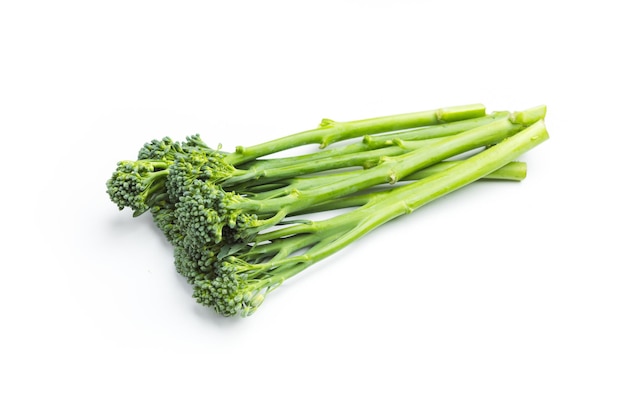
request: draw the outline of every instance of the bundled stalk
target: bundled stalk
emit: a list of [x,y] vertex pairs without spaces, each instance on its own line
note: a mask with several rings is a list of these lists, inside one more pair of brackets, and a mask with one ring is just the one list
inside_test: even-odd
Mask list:
[[[167,138],[145,144],[135,161],[122,161],[106,185],[110,198],[121,209],[130,207],[136,217],[150,210],[157,225],[173,245],[176,269],[193,285],[196,300],[223,315],[251,315],[269,293],[307,267],[333,254],[367,233],[397,217],[411,212],[433,200],[480,179],[521,180],[526,176],[526,164],[515,159],[548,138],[543,121],[546,108],[542,106],[517,113],[497,112],[486,116],[483,105],[470,105],[342,123],[324,120],[319,128],[263,143],[248,148],[238,147],[233,154],[210,148],[196,135],[179,144]],[[289,157],[275,157],[275,153],[313,143],[320,144],[320,150]],[[362,141],[326,148],[333,143],[360,137]],[[312,213],[326,213],[324,220],[310,220],[306,216]],[[333,210],[350,208],[338,214]]]

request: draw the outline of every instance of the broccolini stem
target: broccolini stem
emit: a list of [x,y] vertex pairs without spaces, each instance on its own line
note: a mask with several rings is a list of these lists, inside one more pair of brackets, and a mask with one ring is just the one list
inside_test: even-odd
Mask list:
[[[357,225],[347,232],[342,231],[335,240],[324,245],[317,245],[309,250],[303,255],[298,255],[290,258],[293,263],[301,262],[309,265],[330,256],[367,233],[395,218],[408,213],[453,191],[472,183],[516,159],[521,155],[549,138],[543,120],[539,120],[531,126],[493,146],[441,172],[432,175],[422,180],[398,187],[382,198],[374,198],[367,204],[350,212],[309,225],[320,233],[327,230],[334,230],[340,225]],[[301,225],[291,226],[295,229]]]
[[320,187],[292,193],[286,196],[268,200],[256,201],[250,198],[241,203],[235,204],[234,208],[249,210],[259,214],[276,212],[285,207],[292,213],[322,202],[354,193],[360,190],[387,182],[393,183],[412,173],[464,152],[480,147],[494,144],[524,128],[524,126],[512,122],[507,118],[478,127],[453,136],[438,140],[430,145],[395,157],[389,157],[376,167],[363,171],[360,176],[351,177]]
[[431,201],[477,180],[495,171],[546,140],[549,136],[543,120],[539,120],[524,130],[511,137],[504,140],[496,145],[481,152],[456,165],[436,174],[431,175],[423,180],[408,185],[403,189],[398,189],[397,194],[393,198],[406,204],[411,212]]
[[[527,172],[527,166],[525,162],[513,161],[483,177],[482,179],[516,181],[521,181],[526,178]],[[416,180],[423,179],[429,176],[440,172],[461,162],[459,159],[455,161],[444,161],[437,164],[414,173],[404,178],[403,180]]]
[[320,236],[309,231],[308,233],[302,233],[285,238],[274,239],[270,242],[253,246],[246,253],[240,256],[248,262],[258,263],[263,262],[271,262],[281,261],[297,251],[310,246],[320,241]]
[[319,144],[323,148],[338,141],[363,136],[392,131],[432,125],[485,116],[485,109],[481,104],[468,105],[451,107],[434,110],[411,113],[367,119],[345,122],[336,122],[325,118],[318,128],[302,132],[266,142],[246,148],[241,146],[236,148],[236,152],[226,156],[226,161],[234,166],[267,155],[309,144]]
[[[245,189],[245,194],[257,200],[269,199],[287,195],[295,190],[301,191],[318,187],[322,187],[326,184],[330,184],[338,180],[361,175],[363,171],[358,169],[345,172],[331,173],[323,175],[307,177],[299,177],[287,179],[273,183],[257,185]],[[512,162],[484,177],[483,180],[492,180],[521,181],[526,177],[527,171],[526,163],[522,162]],[[421,179],[438,172],[460,162],[456,160],[443,161],[409,175],[398,181],[411,181]],[[333,208],[316,210],[321,205],[317,205],[298,212],[294,212],[294,214],[301,214],[329,210]],[[326,205],[333,206],[334,203],[350,197],[343,197],[327,203],[322,203],[325,207]],[[351,207],[355,205],[348,205],[347,207]],[[343,208],[339,206],[335,208]]]
[[[291,214],[298,215],[322,212],[326,211],[346,208],[363,206],[374,198],[379,195],[388,195],[394,189],[385,189],[377,191],[347,196],[339,198],[310,207]],[[481,180],[499,180],[520,181],[524,179],[526,175],[526,164],[523,162],[510,162],[510,163],[491,173],[481,178]],[[420,180],[436,173],[439,173],[462,162],[463,161],[444,161],[403,178],[401,181]]]
[[355,167],[365,167],[370,168],[378,164],[382,158],[387,157],[401,155],[408,152],[425,147],[440,139],[433,139],[420,141],[403,143],[399,146],[389,146],[381,148],[352,153],[321,159],[315,161],[298,163],[294,165],[260,169],[256,166],[249,169],[243,174],[230,177],[220,184],[223,188],[234,187],[240,184],[249,187],[279,180],[344,168]]
[[510,112],[495,112],[487,116],[464,120],[432,126],[375,135],[369,135],[365,136],[363,141],[370,147],[376,147],[388,146],[399,141],[418,141],[443,137],[458,134],[509,116]]
[[498,112],[488,116],[431,126],[373,136],[366,135],[361,142],[300,156],[270,159],[256,161],[246,167],[244,175],[234,175],[223,183],[222,187],[232,187],[244,183],[258,185],[270,181],[321,172],[334,169],[358,166],[369,168],[378,164],[382,156],[396,156],[427,145],[437,140],[475,128],[509,116],[510,112]]
[[335,158],[359,153],[388,146],[397,145],[401,142],[416,141],[439,138],[460,133],[508,116],[510,112],[496,112],[491,115],[437,125],[421,127],[414,129],[376,135],[367,135],[359,142],[340,147],[331,148],[302,155],[277,158],[259,159],[240,166],[246,170],[254,169],[259,170],[272,169],[317,161],[328,158]]

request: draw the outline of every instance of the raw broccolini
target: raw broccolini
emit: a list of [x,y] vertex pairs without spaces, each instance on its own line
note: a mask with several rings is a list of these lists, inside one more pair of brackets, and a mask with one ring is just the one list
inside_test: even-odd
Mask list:
[[[208,147],[196,134],[179,143],[167,138],[146,143],[135,161],[122,161],[107,183],[109,197],[121,209],[129,206],[135,216],[151,210],[154,221],[173,245],[176,270],[193,285],[196,300],[223,315],[248,315],[254,312],[269,293],[286,280],[315,263],[333,254],[370,231],[439,197],[480,179],[522,180],[526,174],[526,164],[514,160],[548,137],[543,121],[546,107],[541,106],[517,113],[498,112],[487,115],[480,104],[342,123],[325,120],[320,127],[229,153]],[[363,140],[289,157],[272,157],[274,153],[316,142],[323,148],[333,143],[359,137]],[[326,213],[326,219],[313,221],[303,217],[311,213]],[[338,214],[332,210],[349,209]]]

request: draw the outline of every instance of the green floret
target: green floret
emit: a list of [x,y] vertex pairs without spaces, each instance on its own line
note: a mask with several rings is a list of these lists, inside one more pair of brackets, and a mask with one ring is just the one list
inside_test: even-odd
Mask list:
[[216,151],[208,150],[202,150],[194,148],[187,148],[188,152],[182,155],[178,155],[169,168],[169,177],[167,181],[167,187],[169,200],[174,203],[178,201],[180,197],[187,193],[196,179],[205,182],[219,183],[226,178],[230,178],[236,171],[234,167],[224,161],[224,155]]
[[180,197],[175,210],[176,220],[185,235],[202,246],[221,243],[226,237],[227,243],[239,243],[252,231],[264,226],[267,222],[259,219],[256,215],[240,209],[231,209],[233,205],[244,201],[244,197],[234,192],[226,192],[219,185],[199,180],[194,180],[191,185],[187,186],[184,194]]
[[175,141],[168,137],[159,140],[155,139],[144,144],[142,148],[139,150],[137,159],[173,161],[179,156],[196,152],[218,153],[220,152],[211,148],[197,135],[187,136],[182,143]]
[[198,250],[193,251],[181,246],[174,246],[174,262],[177,272],[184,276],[190,284],[195,284],[197,281],[210,280],[215,277],[214,266],[217,260],[217,256],[213,250],[209,249],[204,251]]
[[170,137],[165,137],[160,140],[155,139],[150,142],[144,144],[138,153],[137,159],[142,160],[153,160],[172,161],[175,159],[176,155],[183,152],[182,145],[178,142],[173,141]]
[[275,274],[268,274],[268,266],[250,264],[236,257],[230,256],[215,266],[215,278],[206,280],[196,280],[194,288],[194,297],[200,304],[214,308],[220,314],[226,316],[240,315],[245,316],[251,315],[263,302],[267,293],[279,286],[282,282]]
[[117,169],[112,176],[107,182],[107,191],[111,199],[118,207],[121,211],[124,207],[129,207],[133,209],[135,217],[143,213],[156,203],[166,198],[166,191],[165,187],[167,175],[167,163],[162,161],[150,160],[140,160],[138,161],[122,161],[118,163]]
[[175,142],[167,137],[161,140],[154,140],[145,144],[139,152],[137,161],[121,161],[107,184],[107,190],[112,201],[121,209],[128,207],[132,209],[134,216],[138,216],[165,200],[174,204],[185,191],[187,186],[197,179],[208,181],[219,181],[232,175],[236,171],[233,167],[224,161],[224,154],[210,148],[197,136],[187,137],[184,143]]
[[154,221],[157,226],[174,246],[174,263],[177,271],[186,278],[189,283],[193,283],[199,279],[210,279],[214,277],[213,266],[217,259],[217,255],[214,249],[220,249],[206,244],[185,233],[184,224],[179,223],[176,217],[175,206],[167,201],[152,208],[152,213]]
[[170,242],[175,245],[179,244],[182,238],[182,232],[176,220],[175,213],[175,206],[168,201],[163,201],[151,208],[153,219],[158,228],[162,231],[168,240]]
[[187,189],[176,204],[176,222],[181,225],[184,234],[199,242],[207,243],[219,243],[222,239],[222,230],[228,220],[224,216],[223,210],[219,210],[219,205],[226,193],[216,185],[198,180],[194,180],[191,185],[187,186]]

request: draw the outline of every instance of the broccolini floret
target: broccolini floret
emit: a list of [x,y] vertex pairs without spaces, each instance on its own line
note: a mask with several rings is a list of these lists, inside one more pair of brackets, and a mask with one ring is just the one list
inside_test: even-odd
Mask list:
[[117,205],[120,210],[126,207],[130,207],[136,215],[142,214],[158,203],[166,198],[166,193],[165,184],[168,172],[167,169],[168,165],[167,162],[156,160],[140,160],[136,161],[122,161],[118,163],[118,167],[107,183],[107,190],[112,201]]
[[140,215],[162,202],[166,200],[174,204],[178,197],[184,193],[185,186],[195,179],[207,180],[226,177],[235,169],[223,162],[224,154],[210,148],[196,135],[187,137],[185,141],[181,143],[174,141],[168,137],[146,143],[139,152],[137,161],[122,161],[107,183],[107,191],[112,201],[117,204],[120,210],[126,207],[132,208],[135,216]]

